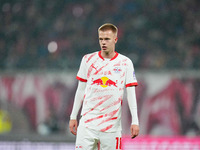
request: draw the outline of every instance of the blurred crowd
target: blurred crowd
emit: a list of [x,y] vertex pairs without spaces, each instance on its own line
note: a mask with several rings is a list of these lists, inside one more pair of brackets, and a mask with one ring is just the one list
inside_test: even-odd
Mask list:
[[[44,70],[53,69],[58,70],[77,69],[84,54],[99,50],[97,29],[102,24],[108,22],[115,24],[119,29],[119,40],[116,49],[119,53],[127,55],[131,58],[136,68],[141,69],[200,69],[200,0],[153,0],[149,1],[141,0],[95,0],[91,1],[87,0],[61,0],[57,1],[53,0],[22,0],[18,1],[12,0],[1,0],[0,5],[0,70]],[[58,45],[54,52],[48,50],[48,44],[53,41]]]

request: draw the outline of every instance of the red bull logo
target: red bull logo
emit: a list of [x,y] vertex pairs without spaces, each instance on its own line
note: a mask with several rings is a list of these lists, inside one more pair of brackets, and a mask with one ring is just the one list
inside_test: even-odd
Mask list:
[[102,77],[100,78],[93,81],[92,80],[92,84],[90,85],[95,85],[93,84],[99,85],[104,88],[109,86],[113,86],[117,87],[116,83],[117,85],[117,81],[115,82],[110,79],[106,77]]

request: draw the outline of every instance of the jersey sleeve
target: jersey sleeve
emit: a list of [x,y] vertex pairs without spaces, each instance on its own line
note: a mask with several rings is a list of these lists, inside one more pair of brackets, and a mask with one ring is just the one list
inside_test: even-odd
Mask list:
[[86,66],[85,57],[83,57],[81,62],[79,70],[76,77],[79,81],[86,82],[87,82],[87,71]]
[[137,86],[138,85],[137,80],[135,74],[134,67],[132,62],[129,58],[127,64],[126,80],[126,87],[133,86]]

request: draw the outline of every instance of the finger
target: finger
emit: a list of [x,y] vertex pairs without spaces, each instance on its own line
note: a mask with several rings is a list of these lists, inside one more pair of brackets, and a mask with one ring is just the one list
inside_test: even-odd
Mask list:
[[74,132],[74,126],[70,126],[69,128],[71,133],[75,135],[76,135],[76,129]]
[[135,129],[133,128],[131,128],[131,136],[134,136],[135,134]]
[[73,130],[71,133],[74,135],[76,135],[76,131]]
[[132,139],[136,137],[137,136],[139,135],[137,133],[133,133],[131,137],[132,137]]
[[134,138],[137,136],[138,136],[139,132],[139,130],[132,129],[131,133],[131,137]]
[[76,123],[73,131],[73,134],[76,135],[77,131],[77,126]]
[[75,124],[75,130],[77,133],[77,124]]
[[137,137],[136,136],[136,134],[134,130],[133,129],[131,136],[133,138]]
[[73,129],[75,128],[71,128],[70,130],[73,135],[76,135],[76,130]]
[[138,136],[139,134],[139,130],[138,128],[135,132],[135,135]]
[[71,133],[73,132],[73,127],[70,126],[69,128]]

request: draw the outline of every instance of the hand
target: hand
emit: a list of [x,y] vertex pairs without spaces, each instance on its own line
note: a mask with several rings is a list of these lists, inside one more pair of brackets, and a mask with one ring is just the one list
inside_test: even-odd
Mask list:
[[132,139],[136,137],[137,135],[138,137],[139,131],[139,126],[137,125],[131,125],[131,129],[130,127],[131,131],[131,137]]
[[75,135],[76,135],[77,131],[77,120],[70,120],[69,125],[70,132]]

